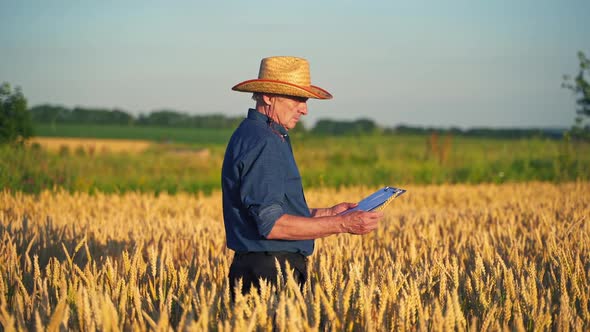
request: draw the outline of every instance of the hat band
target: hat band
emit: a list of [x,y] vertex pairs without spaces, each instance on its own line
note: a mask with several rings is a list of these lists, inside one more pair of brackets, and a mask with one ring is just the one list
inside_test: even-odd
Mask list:
[[[257,82],[262,82],[280,84],[286,85],[304,90],[309,93],[317,97],[318,98],[322,99],[322,96],[319,95],[312,90],[308,87],[299,85],[292,83],[284,81],[268,79],[251,79],[253,80],[248,80],[243,82],[237,85],[243,85],[248,83]],[[330,93],[323,89],[315,86],[313,87],[315,88],[322,91],[329,95],[330,95]]]

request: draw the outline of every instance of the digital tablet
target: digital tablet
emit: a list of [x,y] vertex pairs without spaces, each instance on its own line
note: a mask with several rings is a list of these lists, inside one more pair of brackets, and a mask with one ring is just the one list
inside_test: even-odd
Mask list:
[[341,215],[360,210],[363,211],[379,211],[385,207],[390,202],[395,198],[405,193],[406,190],[399,188],[391,187],[387,186],[378,190],[369,196],[358,202],[358,206],[340,213]]

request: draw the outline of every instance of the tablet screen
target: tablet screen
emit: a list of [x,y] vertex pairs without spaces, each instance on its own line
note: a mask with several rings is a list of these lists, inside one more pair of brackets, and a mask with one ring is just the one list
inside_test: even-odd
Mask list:
[[357,207],[348,210],[341,213],[344,214],[359,210],[364,211],[372,211],[378,208],[384,204],[388,203],[394,198],[401,195],[407,191],[399,188],[389,187],[385,187],[380,189],[364,199],[359,202]]

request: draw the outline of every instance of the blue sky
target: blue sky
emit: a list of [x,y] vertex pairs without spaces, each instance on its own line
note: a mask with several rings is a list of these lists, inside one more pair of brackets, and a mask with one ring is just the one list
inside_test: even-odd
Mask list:
[[333,101],[309,101],[310,113],[304,122],[311,124],[320,118],[347,119],[370,117],[386,127],[402,123],[422,126],[567,127],[573,123],[575,104],[570,92],[560,87],[563,74],[576,74],[578,67],[576,53],[580,50],[590,54],[590,1],[361,1],[60,1],[1,1],[0,6],[0,80],[21,86],[31,105],[47,103],[75,106],[118,107],[136,114],[164,108],[193,113],[243,114],[252,104],[248,94],[230,91],[234,84],[257,76],[260,58],[274,55],[293,55],[307,58],[311,64],[312,83],[328,90],[334,95]]

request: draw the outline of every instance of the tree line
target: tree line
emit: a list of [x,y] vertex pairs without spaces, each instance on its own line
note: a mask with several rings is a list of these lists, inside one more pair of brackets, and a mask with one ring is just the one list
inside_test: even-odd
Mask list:
[[83,108],[79,106],[71,109],[66,107],[43,104],[31,108],[30,111],[33,122],[37,123],[54,124],[88,124],[111,125],[133,125],[144,126],[177,127],[214,128],[218,129],[235,128],[241,121],[243,117],[230,117],[219,114],[199,115],[192,115],[181,112],[170,110],[162,110],[154,111],[148,114],[142,114],[135,116],[123,110],[117,109]]
[[[136,116],[119,109],[82,108],[82,107],[69,108],[44,104],[32,107],[30,111],[33,122],[48,124],[86,124],[170,127],[187,128],[235,129],[243,119],[243,116],[227,116],[220,114],[192,115],[186,113],[170,110],[160,110]],[[463,136],[509,138],[542,137],[559,138],[564,134],[562,130],[515,128],[472,128],[468,129],[454,128],[424,127],[418,126],[400,125],[393,127],[379,127],[373,119],[362,118],[354,120],[344,120],[320,119],[313,127],[308,129],[300,122],[295,131],[317,135],[334,136],[342,136],[376,134],[414,134],[418,135],[434,133]]]
[[493,138],[529,138],[533,137],[559,139],[562,138],[566,129],[552,128],[499,128],[477,127],[463,129],[456,127],[445,128],[429,127],[420,127],[404,125],[399,125],[394,128],[388,128],[383,131],[386,133],[409,134],[418,135],[430,134],[435,133],[453,136],[480,137]]
[[[80,107],[70,108],[45,104],[30,108],[30,113],[34,123],[53,124],[84,124],[117,125],[148,126],[191,128],[235,129],[245,116],[228,116],[220,114],[193,115],[172,110],[160,110],[135,116],[125,111],[118,109],[84,108]],[[314,134],[337,135],[366,134],[376,133],[381,131],[372,119],[361,119],[350,121],[343,121],[324,119],[317,122],[315,126],[308,130],[301,121],[295,129],[299,132],[310,132]]]

